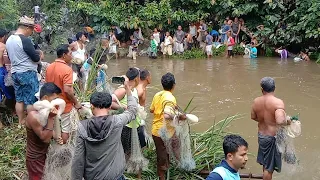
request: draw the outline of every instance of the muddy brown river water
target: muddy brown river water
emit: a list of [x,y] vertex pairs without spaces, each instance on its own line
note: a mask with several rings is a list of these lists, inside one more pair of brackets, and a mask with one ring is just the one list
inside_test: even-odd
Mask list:
[[283,169],[281,173],[275,173],[274,179],[280,180],[316,180],[320,179],[320,131],[318,119],[320,114],[320,66],[312,62],[308,63],[303,62],[295,63],[292,60],[282,61],[276,58],[260,58],[254,60],[239,58],[235,58],[230,61],[223,58],[215,58],[212,60],[173,60],[163,59],[151,60],[147,58],[139,58],[135,61],[126,59],[112,60],[108,62],[109,69],[108,74],[109,77],[124,74],[129,67],[136,66],[140,68],[147,68],[152,73],[152,82],[147,93],[147,107],[150,106],[154,94],[162,89],[160,81],[162,75],[168,72],[172,72],[176,78],[176,88],[174,92],[178,102],[183,108],[194,95],[192,107],[197,107],[193,113],[200,118],[200,123],[192,126],[192,131],[202,132],[209,128],[214,122],[214,120],[220,120],[228,116],[234,115],[238,113],[243,114],[243,118],[233,122],[228,129],[228,131],[239,134],[247,140],[249,144],[249,152],[253,155],[249,157],[246,169],[240,171],[244,173],[250,172],[258,174],[262,174],[262,167],[256,163],[257,145],[257,123],[250,119],[250,112],[253,99],[261,94],[259,83],[261,78],[265,76],[270,76],[276,79],[276,96],[284,100],[286,106],[286,110],[289,115],[295,115],[300,112],[300,119],[302,123],[302,135],[295,139],[295,144],[297,155],[300,160],[299,165],[295,166],[290,166],[283,163]]

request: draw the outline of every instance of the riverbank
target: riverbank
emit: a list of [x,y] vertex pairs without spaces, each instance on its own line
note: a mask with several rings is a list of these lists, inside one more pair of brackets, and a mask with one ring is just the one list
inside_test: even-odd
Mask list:
[[[193,157],[196,163],[196,170],[189,172],[176,168],[176,165],[172,164],[169,174],[169,179],[201,179],[201,175],[197,175],[203,170],[210,170],[221,161],[224,157],[222,146],[223,137],[228,134],[227,128],[231,122],[242,117],[235,115],[227,118],[216,123],[206,131],[202,133],[191,133],[192,151]],[[19,128],[17,124],[15,123],[0,129],[0,175],[1,179],[25,179],[26,177],[25,155],[26,151],[26,132],[25,128]],[[157,179],[156,170],[156,166],[155,147],[151,144],[143,151],[144,155],[149,161],[149,165],[147,170],[143,171],[143,179]],[[134,179],[135,175],[126,174],[127,179]]]

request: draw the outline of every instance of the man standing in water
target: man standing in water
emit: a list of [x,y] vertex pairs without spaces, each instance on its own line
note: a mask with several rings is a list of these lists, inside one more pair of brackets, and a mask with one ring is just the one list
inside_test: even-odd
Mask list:
[[287,120],[285,111],[284,102],[274,96],[275,87],[275,83],[273,78],[269,77],[262,78],[260,83],[262,92],[263,95],[259,97],[254,100],[251,112],[251,119],[252,119],[258,122],[258,139],[259,147],[258,151],[257,162],[263,166],[263,180],[271,180],[274,169],[275,170],[280,173],[282,163],[281,158],[281,154],[277,148],[276,143],[276,137],[279,126],[284,126],[290,124],[291,120]]

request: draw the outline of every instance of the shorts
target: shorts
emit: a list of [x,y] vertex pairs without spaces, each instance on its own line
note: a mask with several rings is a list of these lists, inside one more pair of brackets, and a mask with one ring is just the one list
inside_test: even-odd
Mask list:
[[44,172],[45,164],[45,160],[47,159],[39,159],[35,160],[26,160],[26,164],[27,170],[29,176],[29,180],[41,180],[43,176]]
[[[157,169],[162,171],[166,171],[169,167],[170,164],[168,150],[167,150],[163,140],[159,137],[152,135],[155,145],[156,149],[157,161]],[[177,139],[175,135],[171,138],[171,143],[172,149],[176,156],[177,157],[179,158],[178,151],[180,147],[179,146],[179,139]]]
[[5,67],[0,67],[0,101],[0,103],[2,99],[1,98],[2,97],[1,94],[3,93],[7,99],[14,99],[14,90],[12,86],[7,87],[6,85],[5,87],[5,78],[8,73]]
[[109,53],[112,54],[116,54],[117,52],[117,46],[115,45],[110,45],[109,48]]
[[61,117],[60,121],[61,125],[61,131],[64,133],[70,133],[72,129],[70,115],[71,115],[70,111],[69,113],[62,114]]
[[166,55],[167,53],[170,57],[172,54],[172,45],[167,45],[169,46],[164,46],[163,54]]
[[228,50],[228,57],[234,56],[233,55],[233,50]]
[[37,98],[35,96],[39,89],[39,83],[36,71],[25,71],[27,72],[19,73],[14,73],[12,74],[12,78],[14,83],[14,87],[16,99],[16,102],[22,102],[26,105],[30,105],[34,104],[37,100]]
[[206,51],[207,55],[212,55],[212,45],[207,45],[206,47]]
[[[123,147],[125,155],[126,154],[130,154],[131,150],[131,135],[132,129],[126,126],[124,126],[122,132],[121,136],[121,140]],[[141,148],[145,147],[147,144],[145,139],[144,130],[144,126],[140,126],[137,128],[138,134],[140,145]]]
[[175,42],[175,46],[176,52],[180,53],[184,52],[184,50],[183,43],[181,43]]

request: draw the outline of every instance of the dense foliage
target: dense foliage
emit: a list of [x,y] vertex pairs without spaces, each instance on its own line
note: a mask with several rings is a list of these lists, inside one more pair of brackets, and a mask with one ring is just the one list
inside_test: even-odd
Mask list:
[[[155,27],[168,30],[173,30],[180,24],[187,29],[188,23],[198,21],[202,19],[212,23],[210,28],[219,29],[223,20],[227,17],[239,17],[244,19],[246,27],[257,35],[259,41],[266,50],[268,46],[275,47],[286,45],[291,51],[296,52],[302,49],[310,49],[315,52],[320,44],[320,2],[317,0],[267,0],[263,1],[259,0],[154,0],[81,0],[27,0],[25,1],[17,0],[3,2],[4,6],[0,6],[0,27],[13,28],[18,16],[24,14],[30,15],[33,11],[31,7],[38,4],[48,17],[46,24],[53,28],[59,28],[69,26],[74,27],[88,25],[92,27],[98,32],[106,32],[112,24],[117,25],[126,31],[139,27],[143,29],[145,34]],[[61,23],[61,19],[66,18],[65,15],[70,20],[65,24]],[[256,27],[263,24],[265,29],[259,31]],[[63,13],[64,7],[68,8],[68,13]]]

